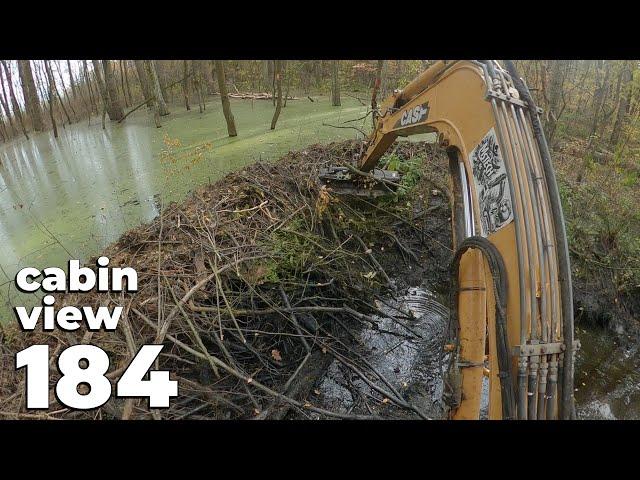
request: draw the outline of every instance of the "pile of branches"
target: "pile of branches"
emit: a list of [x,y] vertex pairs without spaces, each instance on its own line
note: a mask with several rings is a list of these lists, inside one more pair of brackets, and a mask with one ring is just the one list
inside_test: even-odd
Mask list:
[[[366,200],[338,198],[316,181],[319,167],[355,158],[363,148],[361,143],[344,142],[291,153],[276,163],[258,163],[194,191],[184,202],[168,204],[154,221],[129,231],[105,251],[111,266],[131,266],[139,272],[137,293],[66,293],[55,299],[58,309],[65,305],[124,307],[117,330],[111,332],[80,330],[73,332],[20,332],[3,327],[1,347],[0,415],[11,418],[163,418],[170,419],[197,418],[216,419],[306,417],[370,418],[377,416],[376,407],[389,404],[423,418],[425,414],[405,400],[390,382],[368,366],[350,341],[361,324],[375,325],[376,296],[393,294],[393,266],[401,271],[430,257],[443,257],[425,238],[425,226],[430,220],[425,194],[373,204]],[[51,406],[47,413],[28,412],[24,405],[24,371],[15,372],[14,352],[36,343],[49,343],[53,366],[60,351],[73,344],[90,343],[102,347],[112,359],[108,377],[114,384],[143,344],[164,344],[156,368],[169,371],[180,387],[169,409],[150,409],[145,400],[113,398],[97,410],[73,411],[58,402],[51,390]],[[335,358],[372,386],[369,401],[378,404],[368,415],[337,413],[313,404],[310,396],[317,380]],[[396,146],[396,154],[405,159],[431,148],[427,144],[405,144]],[[396,320],[411,332],[410,319],[400,311]]]

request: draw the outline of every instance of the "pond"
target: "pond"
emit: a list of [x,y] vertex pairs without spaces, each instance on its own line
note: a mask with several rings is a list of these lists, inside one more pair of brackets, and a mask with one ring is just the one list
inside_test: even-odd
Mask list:
[[[174,105],[170,116],[162,118],[162,128],[154,128],[152,117],[142,108],[120,124],[107,122],[106,129],[102,130],[99,117],[59,129],[60,135],[56,140],[51,132],[31,135],[29,140],[21,139],[0,147],[0,322],[13,318],[12,305],[33,305],[39,299],[16,291],[12,283],[17,271],[24,267],[65,266],[69,258],[84,260],[98,253],[127,230],[155,218],[164,203],[183,199],[189,191],[202,184],[214,181],[227,173],[259,160],[274,160],[291,150],[301,149],[310,144],[355,138],[358,132],[351,128],[333,128],[323,124],[337,125],[363,116],[367,110],[356,99],[344,96],[341,107],[333,107],[328,98],[290,100],[282,111],[275,131],[269,129],[274,108],[270,100],[231,100],[239,136],[229,139],[218,96],[211,97],[201,115],[196,107],[187,112],[183,106]],[[347,125],[368,128],[371,120],[367,118]]]

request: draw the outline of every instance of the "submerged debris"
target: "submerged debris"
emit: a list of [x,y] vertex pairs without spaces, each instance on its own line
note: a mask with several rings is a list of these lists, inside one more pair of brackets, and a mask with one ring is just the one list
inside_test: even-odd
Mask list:
[[[446,263],[449,257],[448,208],[445,196],[431,196],[431,189],[445,190],[428,171],[446,164],[430,144],[401,142],[391,153],[394,162],[413,170],[405,177],[412,182],[389,198],[377,200],[338,197],[317,183],[316,176],[319,167],[354,158],[363,146],[356,142],[343,142],[292,153],[275,163],[257,163],[193,192],[183,204],[171,203],[150,223],[129,231],[103,253],[111,259],[110,266],[129,266],[138,270],[138,293],[71,293],[57,296],[57,305],[118,306],[125,307],[116,332],[20,332],[4,327],[1,348],[0,413],[9,418],[195,418],[212,419],[308,417],[369,418],[385,415],[380,406],[392,406],[406,416],[429,418],[429,412],[387,378],[390,372],[365,359],[358,351],[358,338],[383,330],[397,332],[415,343],[438,338],[429,322],[420,323],[411,312],[396,312],[383,301],[422,283],[426,272],[431,273],[430,287],[439,288],[446,277]],[[166,410],[150,410],[144,400],[113,398],[98,410],[72,411],[53,398],[48,414],[35,414],[24,410],[24,372],[15,372],[14,353],[35,343],[49,343],[54,362],[60,350],[79,342],[101,346],[112,358],[108,378],[115,383],[142,344],[164,343],[158,366],[179,382],[179,395]],[[315,399],[323,373],[334,361],[365,387],[356,410],[322,408]]]

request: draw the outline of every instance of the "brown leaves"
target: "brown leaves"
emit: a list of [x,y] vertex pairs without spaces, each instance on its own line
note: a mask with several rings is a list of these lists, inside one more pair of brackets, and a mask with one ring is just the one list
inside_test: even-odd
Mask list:
[[272,349],[271,351],[271,355],[274,360],[280,362],[282,361],[282,357],[280,351],[276,349]]
[[320,216],[326,211],[328,207],[331,202],[331,196],[325,184],[320,188],[316,203],[316,211]]

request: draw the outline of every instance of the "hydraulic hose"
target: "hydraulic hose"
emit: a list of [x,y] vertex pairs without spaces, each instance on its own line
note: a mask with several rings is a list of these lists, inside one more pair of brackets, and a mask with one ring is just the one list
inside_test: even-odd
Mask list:
[[534,137],[541,155],[543,171],[546,180],[552,212],[559,267],[559,279],[562,301],[562,326],[565,348],[562,372],[562,393],[560,405],[560,418],[569,420],[573,415],[573,381],[574,375],[573,356],[574,342],[573,319],[573,302],[571,272],[568,245],[566,234],[564,217],[549,148],[544,134],[535,104],[529,90],[519,76],[512,60],[506,60],[505,65],[515,87],[523,100],[527,103]]
[[470,249],[477,249],[481,251],[486,259],[492,275],[495,302],[496,320],[495,318],[497,353],[502,403],[502,413],[503,419],[516,419],[516,407],[514,387],[511,369],[511,355],[508,345],[506,316],[508,287],[506,271],[503,259],[495,246],[486,238],[478,236],[472,236],[464,240],[459,246],[454,255],[450,265],[451,293],[450,324],[454,329],[452,333],[457,344],[459,327],[458,307],[459,295],[459,283],[458,279],[460,262],[463,254]]

